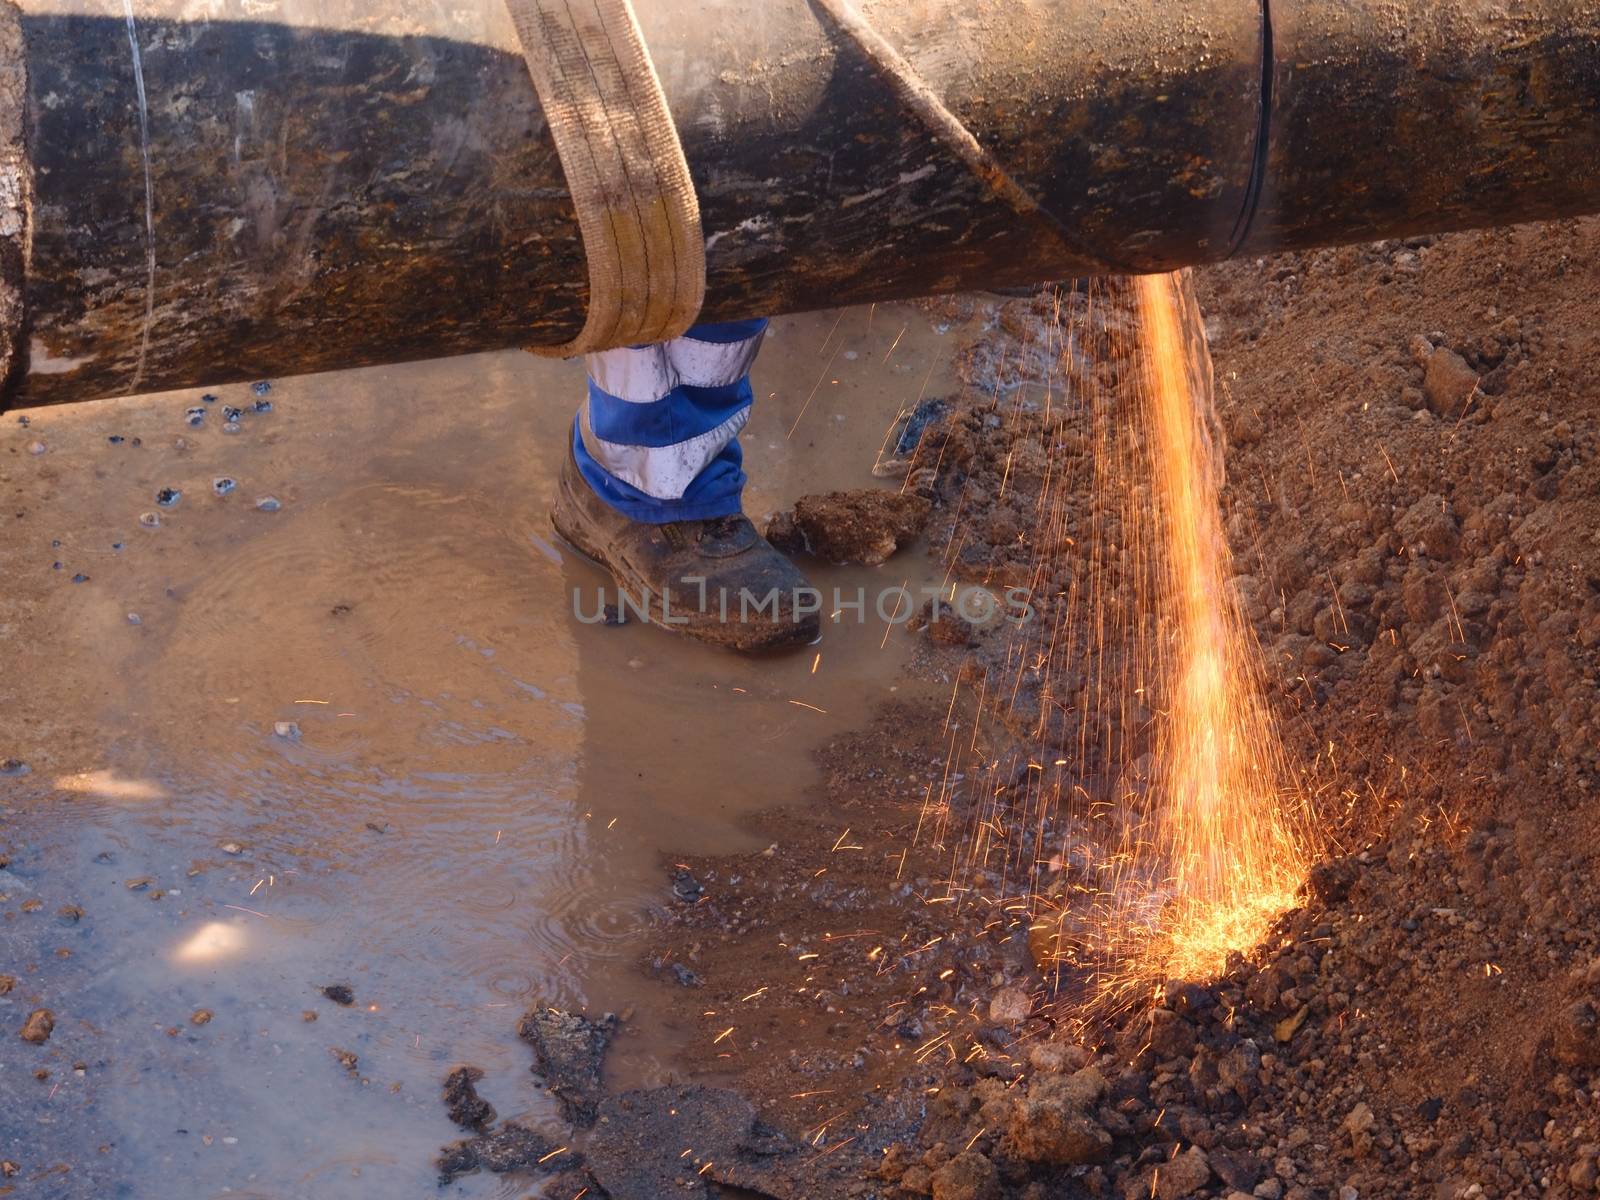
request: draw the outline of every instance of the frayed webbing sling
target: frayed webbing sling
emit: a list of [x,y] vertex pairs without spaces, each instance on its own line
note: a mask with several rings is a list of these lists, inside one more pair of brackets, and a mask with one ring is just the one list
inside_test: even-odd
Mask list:
[[674,123],[629,0],[506,0],[575,205],[587,260],[589,301],[585,325],[576,338],[562,345],[528,347],[536,354],[561,357],[677,337],[695,322],[705,295],[705,249],[697,198]]

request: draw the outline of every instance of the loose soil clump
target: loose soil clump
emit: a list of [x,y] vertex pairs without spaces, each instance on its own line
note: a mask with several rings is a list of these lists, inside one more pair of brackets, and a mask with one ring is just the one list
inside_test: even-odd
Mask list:
[[807,552],[828,562],[879,565],[918,536],[931,513],[929,500],[915,493],[873,489],[861,489],[801,497],[792,512],[775,514],[765,531],[769,541],[788,554]]

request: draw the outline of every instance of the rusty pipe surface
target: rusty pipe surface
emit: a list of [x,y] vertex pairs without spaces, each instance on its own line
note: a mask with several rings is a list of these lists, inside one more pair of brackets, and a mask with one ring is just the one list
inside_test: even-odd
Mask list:
[[[694,178],[708,243],[708,320],[1086,275],[1164,270],[1247,254],[1600,211],[1600,0],[893,0],[861,0],[863,14],[1043,211],[1025,217],[994,195],[902,106],[882,64],[837,35],[809,0],[636,0]],[[0,405],[43,404],[566,340],[583,324],[587,275],[575,216],[512,26],[499,0],[445,4],[343,0],[0,0]]]

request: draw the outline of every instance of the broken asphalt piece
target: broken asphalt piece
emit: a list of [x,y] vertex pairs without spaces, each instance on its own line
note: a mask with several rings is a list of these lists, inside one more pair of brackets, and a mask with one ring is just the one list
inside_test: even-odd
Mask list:
[[476,1092],[475,1083],[484,1077],[483,1069],[471,1065],[456,1067],[444,1078],[442,1096],[450,1120],[463,1128],[482,1133],[497,1115],[493,1105],[481,1098]]
[[931,509],[929,500],[915,494],[873,489],[861,489],[801,497],[792,512],[779,513],[770,520],[765,536],[780,550],[790,554],[805,550],[827,562],[878,565],[912,541],[925,526]]
[[518,1025],[518,1035],[532,1047],[535,1058],[533,1072],[542,1077],[549,1091],[560,1103],[565,1119],[575,1126],[586,1127],[593,1124],[602,1089],[602,1067],[607,1047],[620,1022],[613,1014],[607,1014],[598,1021],[550,1007],[537,1007],[524,1014]]
[[323,996],[334,1003],[347,1007],[353,1005],[355,999],[352,987],[346,983],[326,985],[320,989]]
[[441,1187],[461,1176],[482,1169],[496,1174],[543,1169],[547,1172],[569,1169],[582,1162],[582,1157],[570,1150],[564,1151],[539,1132],[514,1121],[506,1121],[497,1130],[444,1147],[436,1161]]
[[734,1091],[698,1086],[674,1086],[634,1091],[606,1099],[598,1108],[598,1119],[588,1150],[589,1170],[612,1200],[657,1200],[661,1197],[709,1198],[711,1182],[744,1189],[779,1200],[807,1200],[840,1193],[821,1181],[820,1170],[835,1171],[832,1161],[802,1153],[799,1146],[757,1120],[753,1105]]

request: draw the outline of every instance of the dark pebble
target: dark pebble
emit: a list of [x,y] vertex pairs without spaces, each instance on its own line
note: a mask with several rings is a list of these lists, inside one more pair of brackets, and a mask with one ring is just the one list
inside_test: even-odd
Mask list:
[[262,380],[252,384],[252,390],[256,396],[266,396],[272,389],[272,385],[270,381]]
[[1436,1121],[1442,1112],[1443,1102],[1441,1098],[1430,1098],[1421,1102],[1417,1107],[1418,1115],[1430,1122]]
[[59,570],[63,569],[64,563],[58,560],[52,563],[52,570]]
[[31,424],[30,418],[24,415],[19,415],[17,418],[17,423],[21,426],[25,427]]
[[348,984],[334,984],[325,986],[321,990],[322,994],[331,1001],[342,1006],[352,1006],[355,999],[353,990]]
[[234,406],[224,406],[222,412],[225,420],[229,422],[237,422],[243,414],[243,410]]
[[201,396],[202,403],[210,404],[214,404],[218,398],[216,395],[210,393],[206,393]]
[[202,425],[206,412],[205,408],[191,408],[186,411],[186,421],[192,427],[198,427]]
[[603,607],[603,623],[607,626],[615,627],[627,624],[628,618],[619,605],[608,605]]
[[73,576],[71,582],[75,584],[80,584],[88,581],[90,577],[85,574],[79,573]]
[[273,409],[273,405],[271,401],[263,399],[258,399],[252,404],[252,409],[255,413],[262,414],[270,413]]
[[181,491],[173,488],[163,488],[158,491],[155,498],[157,504],[164,507],[170,507],[178,503],[181,497]]
[[107,440],[110,445],[121,445],[126,439],[120,435],[108,435]]
[[111,549],[114,551],[121,551],[124,547],[124,543],[120,542],[116,542],[111,544]]
[[227,477],[220,477],[213,480],[212,486],[216,495],[223,496],[233,491],[237,485],[235,480]]

